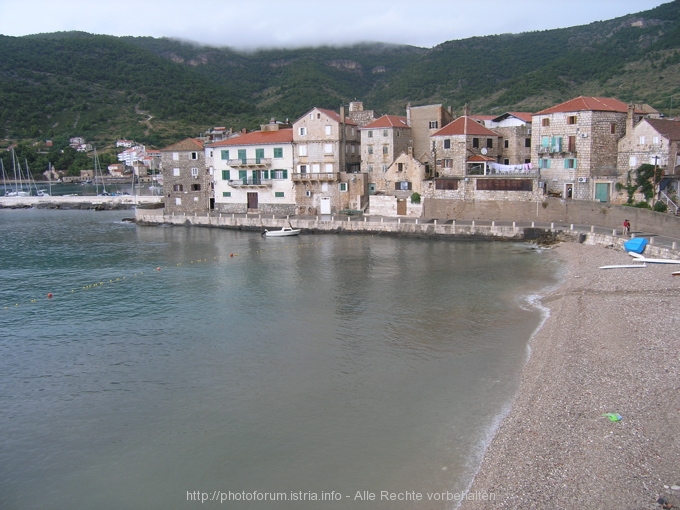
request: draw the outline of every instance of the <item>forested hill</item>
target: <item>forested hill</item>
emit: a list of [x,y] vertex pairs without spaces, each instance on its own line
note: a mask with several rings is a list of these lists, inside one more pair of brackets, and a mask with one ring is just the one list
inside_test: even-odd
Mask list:
[[[252,129],[274,117],[295,119],[313,106],[336,109],[356,98],[378,113],[404,114],[405,104],[442,103],[459,111],[466,102],[475,113],[498,113],[511,110],[535,111],[578,95],[604,95],[625,101],[646,102],[670,115],[673,95],[680,91],[680,0],[647,11],[579,27],[527,33],[486,36],[446,42],[430,49],[396,45],[377,44],[239,53],[229,49],[196,45],[163,38],[105,36],[71,32],[18,37],[0,36],[0,136],[6,140],[46,139],[63,140],[74,135],[104,143],[124,137],[158,147],[217,125]],[[680,110],[680,94],[675,105]]]

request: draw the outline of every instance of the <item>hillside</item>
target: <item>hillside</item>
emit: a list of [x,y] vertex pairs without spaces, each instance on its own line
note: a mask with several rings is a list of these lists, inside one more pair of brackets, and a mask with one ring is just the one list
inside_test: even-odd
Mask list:
[[238,53],[230,49],[196,45],[173,40],[144,37],[115,37],[73,32],[17,37],[0,36],[0,132],[5,140],[39,140],[49,138],[62,143],[70,136],[82,136],[103,145],[123,136],[158,147],[186,136],[194,136],[214,125],[252,129],[274,117],[295,119],[313,106],[336,109],[354,99],[363,100],[365,107],[381,113],[403,114],[406,104],[442,103],[459,111],[467,102],[475,113],[487,113],[514,110],[534,111],[581,94],[613,96],[625,101],[646,102],[670,115],[672,96],[680,91],[680,0],[647,11],[583,26],[548,31],[498,35],[445,42],[429,50],[410,46],[376,44]]

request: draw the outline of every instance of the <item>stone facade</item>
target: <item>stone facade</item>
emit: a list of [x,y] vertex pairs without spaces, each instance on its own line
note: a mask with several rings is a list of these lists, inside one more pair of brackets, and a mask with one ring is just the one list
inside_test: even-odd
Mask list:
[[452,113],[440,104],[413,107],[409,104],[406,109],[407,124],[411,127],[412,131],[413,146],[413,156],[420,161],[429,165],[432,159],[430,136],[454,120]]
[[261,126],[261,130],[210,144],[206,148],[206,163],[213,171],[215,182],[215,209],[221,212],[234,213],[257,212],[271,214],[290,215],[295,213],[296,198],[292,178],[294,149],[292,128],[284,128],[275,123]]
[[498,163],[505,165],[519,165],[531,163],[531,135],[532,131],[531,114],[523,112],[508,112],[488,122],[486,126],[501,137],[499,150]]
[[[293,141],[296,149],[293,158],[293,179],[296,195],[296,210],[298,214],[328,214],[337,210],[359,208],[367,199],[367,188],[365,180],[360,175],[360,137],[358,125],[345,117],[344,106],[338,113],[316,107],[298,119],[293,125]],[[356,185],[359,180],[362,184]]]
[[411,129],[407,124],[406,117],[385,115],[360,129],[361,137],[361,171],[368,174],[372,189],[384,191],[384,187],[381,183],[383,175],[398,155],[408,151],[412,144]]
[[165,199],[165,208],[167,213],[204,213],[211,209],[211,202],[213,198],[212,187],[213,177],[205,163],[205,153],[202,141],[194,138],[188,138],[161,150],[161,170],[163,177]]
[[618,152],[618,142],[625,134],[628,108],[626,104],[612,98],[601,98],[579,97],[533,115],[532,128],[532,164],[539,169],[547,193],[569,199],[592,200],[607,202],[611,200],[616,183],[619,178],[617,166]]

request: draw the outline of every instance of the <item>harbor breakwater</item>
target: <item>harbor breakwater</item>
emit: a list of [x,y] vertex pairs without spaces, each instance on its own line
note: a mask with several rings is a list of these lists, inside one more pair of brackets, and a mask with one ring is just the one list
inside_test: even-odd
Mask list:
[[16,197],[0,197],[0,209],[24,209],[28,208],[49,209],[81,209],[112,210],[133,209],[137,207],[162,207],[164,198],[160,196],[126,195],[116,195],[114,196],[38,196]]

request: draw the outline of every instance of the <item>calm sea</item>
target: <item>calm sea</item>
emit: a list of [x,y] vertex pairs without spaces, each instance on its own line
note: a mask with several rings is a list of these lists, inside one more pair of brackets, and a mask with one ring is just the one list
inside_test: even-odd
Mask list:
[[[454,509],[455,501],[440,501],[466,489],[492,431],[513,396],[527,352],[527,342],[544,317],[534,297],[557,283],[558,268],[539,251],[521,244],[438,241],[379,236],[303,235],[296,238],[262,238],[258,233],[183,227],[139,227],[121,220],[133,212],[0,210],[0,508],[7,509],[341,508],[346,509],[392,508]],[[403,498],[423,498],[419,501],[381,501],[381,490]]]

